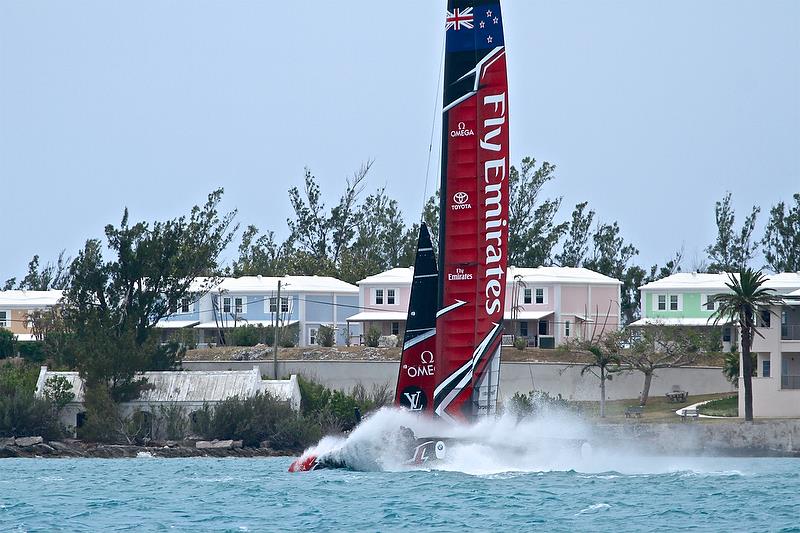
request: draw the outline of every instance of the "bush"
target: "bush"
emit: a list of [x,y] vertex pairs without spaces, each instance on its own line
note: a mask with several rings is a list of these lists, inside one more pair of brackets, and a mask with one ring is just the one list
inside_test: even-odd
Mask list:
[[319,434],[312,428],[303,427],[307,424],[285,402],[277,400],[272,395],[259,393],[249,398],[234,397],[222,401],[211,409],[195,413],[196,422],[193,427],[205,438],[242,440],[245,446],[258,446],[263,441],[267,441],[274,449],[301,449],[310,443]]
[[299,342],[299,325],[295,324],[288,327],[282,328],[280,334],[280,341],[279,346],[286,348],[290,348],[296,346]]
[[381,335],[379,330],[375,326],[371,326],[365,335],[365,344],[369,347],[378,347],[379,341]]
[[335,343],[335,332],[333,328],[325,325],[321,325],[318,330],[317,335],[316,341],[318,345],[326,347],[332,347]]
[[514,339],[514,346],[517,350],[524,351],[527,346],[527,339],[520,337]]
[[38,369],[32,366],[7,363],[0,368],[0,437],[33,436],[41,436],[48,440],[59,439],[63,434],[63,429],[59,424],[57,411],[47,399],[38,398],[34,396]]
[[230,337],[232,345],[237,346],[242,346],[251,347],[261,343],[265,343],[266,332],[264,326],[246,325],[231,330]]
[[369,393],[362,384],[357,384],[349,394],[336,390],[332,390],[320,384],[299,376],[298,381],[301,392],[301,411],[305,417],[317,420],[321,427],[327,431],[346,431],[353,428],[357,422],[355,413],[356,407],[363,414],[379,408],[391,402],[391,391],[389,385],[374,386]]
[[156,427],[154,433],[157,438],[163,437],[169,440],[182,440],[187,436],[189,428],[189,420],[185,410],[182,406],[175,404],[158,405],[158,415],[156,418]]
[[519,417],[525,417],[535,415],[546,409],[569,409],[571,404],[560,395],[552,396],[548,392],[537,391],[532,391],[524,395],[518,392],[510,399],[505,407],[507,411]]
[[46,359],[44,342],[40,341],[31,341],[27,342],[21,342],[17,343],[17,350],[20,357],[35,364],[42,364]]
[[0,359],[9,357],[13,357],[16,353],[16,343],[15,336],[8,330],[0,327]]

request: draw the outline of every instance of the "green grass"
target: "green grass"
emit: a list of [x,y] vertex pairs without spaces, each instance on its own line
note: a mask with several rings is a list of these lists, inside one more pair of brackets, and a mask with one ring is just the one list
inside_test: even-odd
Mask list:
[[706,404],[699,406],[698,411],[702,414],[713,416],[738,417],[738,396],[730,396],[730,397],[714,400]]
[[[708,400],[723,400],[730,397],[730,393],[711,394],[690,396],[685,403],[674,403],[667,401],[666,397],[660,396],[651,396],[640,418],[625,418],[624,413],[627,407],[639,405],[637,400],[614,400],[606,402],[606,416],[603,420],[616,423],[625,422],[633,423],[650,422],[675,422],[681,420],[674,411],[692,404]],[[574,402],[585,416],[599,419],[599,402]],[[698,421],[713,421],[713,419],[701,419]]]

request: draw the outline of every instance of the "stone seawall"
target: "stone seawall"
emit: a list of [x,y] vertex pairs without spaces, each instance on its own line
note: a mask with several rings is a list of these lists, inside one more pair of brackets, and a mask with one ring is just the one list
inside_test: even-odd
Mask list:
[[760,420],[750,423],[738,420],[690,421],[676,423],[600,424],[593,427],[593,442],[599,446],[624,452],[626,448],[633,452],[646,454],[671,455],[774,456],[800,456],[800,419],[782,419]]
[[[532,362],[503,362],[501,366],[500,398],[509,398],[518,392],[522,393],[537,390],[575,401],[599,401],[599,380],[589,372],[581,375],[582,363]],[[297,374],[308,378],[334,389],[349,390],[359,383],[369,389],[374,386],[394,388],[400,368],[398,361],[316,360],[282,360],[278,362],[278,376]],[[663,395],[677,387],[688,392],[692,395],[735,392],[733,385],[727,381],[718,367],[688,367],[663,369],[658,371],[653,379],[650,392],[651,396]],[[613,380],[607,382],[607,400],[638,399],[643,385],[643,375],[637,372],[614,375]],[[248,370],[258,366],[262,375],[273,376],[273,361],[184,361],[183,368],[189,370]]]

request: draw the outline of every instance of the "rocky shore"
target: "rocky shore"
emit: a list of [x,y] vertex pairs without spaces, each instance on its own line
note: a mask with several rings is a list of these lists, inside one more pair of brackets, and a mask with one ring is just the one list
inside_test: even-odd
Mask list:
[[293,452],[273,450],[267,447],[254,448],[241,446],[241,441],[189,441],[153,443],[147,446],[127,445],[112,445],[92,443],[69,439],[62,441],[45,441],[40,437],[23,437],[19,438],[0,439],[0,459],[5,458],[133,458],[145,456],[164,458],[199,457],[271,457],[297,455]]

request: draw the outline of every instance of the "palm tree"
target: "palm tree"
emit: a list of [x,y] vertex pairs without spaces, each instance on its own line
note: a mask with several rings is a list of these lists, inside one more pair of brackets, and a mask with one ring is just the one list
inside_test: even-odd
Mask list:
[[752,392],[752,385],[753,363],[751,353],[752,343],[755,335],[764,336],[757,331],[756,318],[759,311],[764,310],[769,311],[770,306],[779,304],[783,299],[773,293],[774,289],[762,287],[768,278],[760,271],[755,271],[749,267],[739,272],[738,277],[732,274],[728,274],[730,282],[725,284],[732,292],[728,294],[719,294],[714,296],[714,301],[718,304],[717,309],[712,316],[714,325],[719,325],[720,322],[729,320],[738,324],[741,332],[742,364],[741,375],[743,379],[744,387],[745,420],[753,421]]

